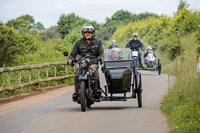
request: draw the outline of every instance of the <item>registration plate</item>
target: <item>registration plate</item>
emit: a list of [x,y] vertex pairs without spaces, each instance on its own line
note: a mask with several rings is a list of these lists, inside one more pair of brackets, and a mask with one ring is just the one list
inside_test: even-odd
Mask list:
[[132,56],[138,56],[138,51],[132,51]]

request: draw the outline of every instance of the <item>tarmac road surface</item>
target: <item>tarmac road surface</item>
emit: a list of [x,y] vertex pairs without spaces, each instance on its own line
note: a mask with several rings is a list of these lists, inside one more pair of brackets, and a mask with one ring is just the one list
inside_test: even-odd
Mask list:
[[115,102],[117,101],[109,102],[105,102],[95,103],[90,110],[88,108],[86,112],[81,112],[79,104],[72,102],[71,97],[73,91],[70,91],[61,95],[45,100],[27,105],[13,111],[0,116],[0,133],[123,133],[168,133],[170,129],[166,121],[165,117],[160,111],[160,102],[165,94],[167,93],[168,81],[168,76],[164,74],[158,75],[156,71],[155,72],[149,71],[141,71],[142,75],[143,91],[142,97],[143,103],[143,108],[138,108],[137,99],[131,99],[126,102]]

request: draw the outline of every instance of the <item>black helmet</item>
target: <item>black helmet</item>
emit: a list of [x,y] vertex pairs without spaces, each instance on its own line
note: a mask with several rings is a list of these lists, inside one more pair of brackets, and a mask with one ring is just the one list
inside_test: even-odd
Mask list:
[[82,33],[88,32],[92,32],[95,33],[95,30],[93,26],[89,24],[86,24],[82,29]]

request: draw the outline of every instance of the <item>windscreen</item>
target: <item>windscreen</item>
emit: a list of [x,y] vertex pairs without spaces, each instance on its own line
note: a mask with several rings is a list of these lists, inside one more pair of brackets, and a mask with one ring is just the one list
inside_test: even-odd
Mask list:
[[111,48],[113,49],[108,49],[104,50],[104,60],[107,61],[113,61],[126,60],[130,60],[131,58],[131,50],[126,48]]

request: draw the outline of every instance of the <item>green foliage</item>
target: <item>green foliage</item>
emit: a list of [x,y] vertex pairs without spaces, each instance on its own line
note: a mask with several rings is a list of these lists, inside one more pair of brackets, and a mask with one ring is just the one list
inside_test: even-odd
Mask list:
[[195,13],[190,10],[184,8],[181,10],[171,18],[172,17],[163,16],[159,18],[153,17],[152,17],[148,19],[144,19],[140,21],[134,22],[130,22],[129,24],[120,26],[118,27],[108,42],[112,43],[111,42],[112,40],[116,40],[121,47],[125,47],[126,43],[132,38],[132,33],[136,31],[139,35],[139,39],[143,41],[145,45],[145,46],[150,45],[155,49],[153,50],[158,49],[164,52],[164,51],[168,51],[168,49],[171,45],[175,44],[173,40],[178,41],[177,39],[185,34],[196,31],[197,29],[196,27],[199,25],[200,21],[200,17],[198,13]]
[[154,18],[159,18],[160,16],[156,14],[148,12],[144,12],[146,13],[141,13],[137,15],[133,16],[133,17],[132,21],[135,22],[133,21],[146,19],[153,17]]
[[1,53],[0,60],[0,67],[4,66],[8,66],[23,65],[27,54],[31,54],[37,51],[39,43],[40,43],[40,38],[39,38],[36,36],[32,36],[28,34],[20,34],[18,31],[11,28],[7,27],[2,24],[0,26],[0,44],[1,42],[0,49],[0,55]]
[[[72,13],[68,15],[66,15],[64,14],[60,16],[60,18],[58,22],[57,21],[59,32],[62,36],[63,39],[68,33],[69,35],[70,31],[75,30],[76,32],[81,32],[82,27],[86,24],[90,24],[94,26],[96,30],[97,28],[98,30],[99,26],[95,21],[90,21],[86,19],[80,17],[76,15],[74,14],[76,13]],[[78,31],[77,30],[78,27]]]
[[60,36],[58,26],[53,26],[41,32],[40,33],[41,38],[45,41],[50,40],[48,39],[60,38]]
[[[142,20],[144,20],[150,18],[159,18],[159,16],[153,13],[148,13],[148,12],[137,14],[139,15],[135,14],[130,13],[132,12],[121,10],[118,11],[111,16],[111,18],[106,18],[106,23],[100,26],[100,29],[98,33],[97,31],[97,37],[102,40],[104,41],[102,42],[108,42],[110,46],[110,42],[109,40],[113,34],[114,34],[117,29],[117,28],[126,26],[128,23],[132,22],[136,22]],[[105,34],[102,34],[103,33]]]
[[31,32],[31,30],[33,30],[40,31],[45,29],[42,23],[39,22],[35,23],[35,21],[33,17],[29,15],[25,15],[21,16],[15,19],[9,20],[6,24],[6,26],[11,27],[15,29],[18,29],[20,32],[24,33]]
[[70,32],[64,39],[64,44],[70,44],[72,47],[82,36],[82,35],[75,32]]
[[182,47],[179,43],[174,43],[176,44],[171,45],[168,50],[169,52],[169,57],[172,61],[173,60],[183,52],[183,48]]
[[18,38],[22,37],[21,36],[18,32],[12,29],[5,26],[1,23],[0,24],[0,67],[7,66],[8,66],[12,65],[14,61],[17,57],[18,54],[20,54],[20,45],[17,43],[19,42]]
[[107,26],[111,25],[115,25],[116,27],[116,25],[125,24],[129,22],[132,18],[132,16],[131,12],[122,10],[120,10],[118,11],[111,16],[111,18],[106,18],[106,21],[105,25]]
[[180,0],[179,3],[178,7],[178,11],[176,12],[178,12],[183,9],[186,8],[190,7],[189,6],[189,5],[186,0]]
[[197,52],[197,56],[200,57],[200,24],[198,27],[198,31],[196,35],[196,39],[198,44],[196,51]]
[[196,45],[195,37],[195,33],[194,33],[187,35],[180,38],[180,42],[179,42],[183,49],[185,49],[185,53],[184,57],[183,55],[178,57],[173,61],[167,64],[165,67],[167,67],[169,73],[176,76],[176,80],[175,80],[171,90],[167,94],[162,102],[161,110],[167,115],[169,122],[171,126],[171,132],[181,133],[183,132],[188,133],[192,132],[197,133],[200,129],[200,111],[199,113],[200,107],[199,108],[200,102],[200,89],[199,91],[200,85],[200,77],[199,73],[196,72],[196,53],[194,48]]

